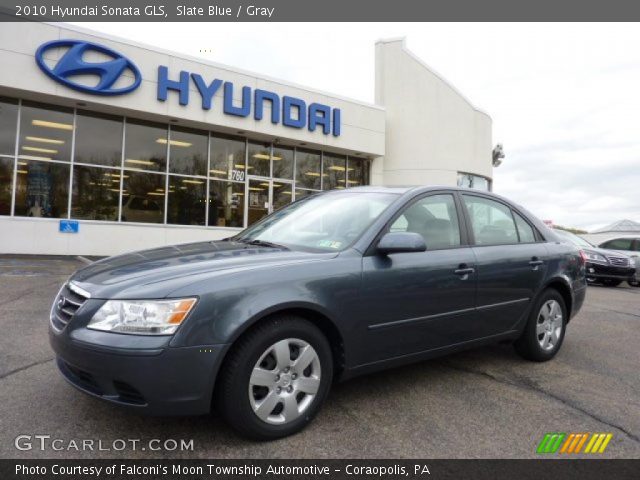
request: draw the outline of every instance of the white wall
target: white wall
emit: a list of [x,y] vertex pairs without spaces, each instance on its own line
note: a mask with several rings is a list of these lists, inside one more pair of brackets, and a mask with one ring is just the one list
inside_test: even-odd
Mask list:
[[234,235],[240,229],[226,228],[212,228],[172,225],[119,224],[115,222],[80,221],[79,233],[59,233],[59,219],[12,217],[0,217],[0,253],[63,255],[112,255],[162,246],[201,241],[217,240]]
[[458,170],[492,178],[492,133],[491,117],[478,110],[452,86],[435,73],[405,47],[404,39],[380,40],[376,45],[376,61],[375,102],[386,109],[386,145],[384,159],[376,160],[373,171],[373,179],[376,184],[399,185],[432,184],[456,185]]

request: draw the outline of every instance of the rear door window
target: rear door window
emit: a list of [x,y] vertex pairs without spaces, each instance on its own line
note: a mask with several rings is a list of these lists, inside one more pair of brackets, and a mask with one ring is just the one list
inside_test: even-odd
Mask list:
[[482,197],[467,195],[462,196],[470,218],[476,245],[487,245],[518,244],[518,235],[515,223],[510,208],[496,201]]
[[537,240],[533,229],[526,220],[516,212],[513,212],[519,236],[520,243],[533,243]]

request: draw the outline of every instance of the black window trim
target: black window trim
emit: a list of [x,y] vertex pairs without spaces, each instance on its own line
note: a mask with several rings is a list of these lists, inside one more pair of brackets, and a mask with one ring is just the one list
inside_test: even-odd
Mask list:
[[463,248],[469,248],[471,245],[468,233],[466,221],[462,214],[460,202],[458,198],[456,190],[443,189],[425,192],[408,199],[405,203],[401,205],[398,209],[379,231],[365,251],[363,257],[376,256],[376,248],[382,236],[389,232],[391,225],[403,214],[405,210],[409,208],[414,204],[423,199],[430,196],[449,194],[453,197],[454,205],[459,226],[460,238],[460,244],[456,246],[434,249],[427,249],[424,253],[446,250],[451,250]]

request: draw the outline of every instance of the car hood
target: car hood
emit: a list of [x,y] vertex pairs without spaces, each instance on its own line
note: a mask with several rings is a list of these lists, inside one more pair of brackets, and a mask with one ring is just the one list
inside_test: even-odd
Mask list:
[[71,278],[74,284],[85,290],[94,298],[162,298],[169,295],[171,291],[191,283],[208,274],[216,276],[223,274],[292,263],[306,262],[334,258],[337,253],[313,253],[286,249],[252,245],[230,241],[211,241],[163,247],[107,258],[96,262],[76,272]]

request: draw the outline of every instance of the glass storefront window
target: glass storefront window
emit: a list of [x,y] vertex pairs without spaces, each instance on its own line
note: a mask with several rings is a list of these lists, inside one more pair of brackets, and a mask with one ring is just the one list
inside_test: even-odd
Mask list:
[[280,183],[276,181],[273,182],[272,199],[273,206],[272,210],[275,211],[286,205],[287,205],[293,201],[293,189],[291,183],[284,182]]
[[164,223],[165,185],[165,175],[128,171],[124,174],[129,177],[123,179],[122,206],[121,221],[126,222],[157,223]]
[[78,219],[116,221],[118,216],[120,184],[120,170],[75,165],[73,170],[72,203],[71,217]]
[[457,184],[460,187],[476,189],[486,191],[491,191],[491,185],[490,180],[484,177],[472,174],[466,173],[458,173]]
[[56,109],[35,104],[24,102],[22,106],[21,116],[19,157],[26,160],[57,160],[69,162],[71,157],[71,148],[73,129],[73,111],[69,109]]
[[120,167],[122,159],[123,118],[78,111],[76,118],[76,129],[74,162]]
[[348,172],[347,187],[353,187],[365,185],[370,185],[370,161],[366,159],[354,157],[348,157]]
[[346,157],[332,154],[325,153],[323,157],[323,170],[324,174],[323,185],[323,190],[338,189],[344,189],[346,185]]
[[207,159],[208,137],[207,132],[176,128],[172,127],[170,135],[169,146],[169,169],[171,173],[176,173],[186,175],[207,176]]
[[294,149],[289,147],[274,146],[273,153],[273,178],[293,179],[294,161]]
[[17,101],[0,97],[0,154],[14,155],[15,151],[15,144],[18,110],[18,103]]
[[319,190],[321,186],[321,156],[319,152],[298,149],[296,153],[296,182],[299,187]]
[[246,144],[245,140],[239,137],[234,137],[218,135],[212,135],[210,141],[210,157],[209,176],[214,178],[227,179],[241,181],[245,181],[245,154]]
[[0,157],[0,215],[11,215],[11,204],[13,184],[13,176],[14,158]]
[[[121,221],[161,224],[200,225],[216,226],[240,228],[297,199],[325,190],[369,184],[370,160],[333,154],[325,154],[311,149],[301,149],[223,134],[122,117],[79,109],[52,106],[0,96],[0,215],[15,215],[22,216],[117,221],[119,208]],[[471,182],[474,188],[490,187],[490,179],[460,173],[461,181]],[[18,146],[15,138],[19,129]]]
[[295,191],[295,200],[298,200],[305,197],[319,192],[312,190],[310,190],[300,189],[296,188]]
[[230,227],[243,227],[245,186],[244,183],[237,183],[233,182],[212,180],[210,183],[209,206],[209,213],[208,222],[209,226]]
[[15,216],[58,218],[67,218],[70,166],[66,164],[31,160],[25,161],[21,159],[18,162],[16,194]]
[[131,168],[162,172],[166,171],[167,137],[168,127],[163,125],[127,120],[126,124],[124,168]]
[[271,176],[270,166],[271,162],[271,145],[268,143],[263,143],[249,142],[248,153],[247,175],[251,175],[267,177]]
[[206,180],[198,178],[189,178],[170,175],[169,180],[169,184],[167,214],[167,224],[194,225],[205,225],[206,197]]

